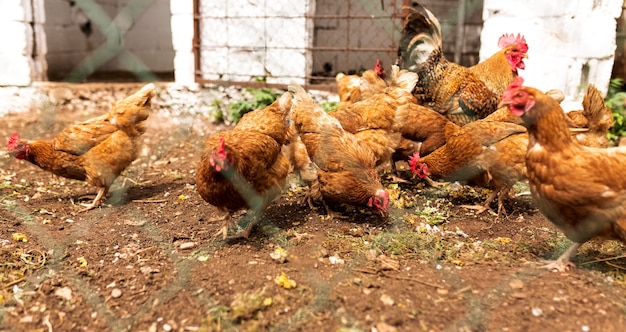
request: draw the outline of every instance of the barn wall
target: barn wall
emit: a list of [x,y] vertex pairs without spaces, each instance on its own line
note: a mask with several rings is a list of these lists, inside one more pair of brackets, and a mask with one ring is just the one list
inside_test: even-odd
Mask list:
[[485,59],[496,51],[497,47],[494,43],[502,33],[507,32],[524,34],[529,47],[526,69],[519,72],[525,79],[525,84],[544,90],[559,89],[566,94],[565,109],[579,108],[586,84],[593,83],[602,91],[606,93],[613,66],[616,43],[616,18],[620,16],[623,0],[590,0],[567,1],[567,6],[561,1],[527,0],[502,1],[496,0],[485,0],[483,16],[484,22],[481,38],[483,46],[480,52],[481,59]]

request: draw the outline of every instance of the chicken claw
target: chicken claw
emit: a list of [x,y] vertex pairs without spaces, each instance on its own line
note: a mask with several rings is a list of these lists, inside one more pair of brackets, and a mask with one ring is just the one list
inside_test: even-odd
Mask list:
[[475,214],[477,215],[481,214],[486,211],[492,209],[487,205],[462,205],[459,207],[466,209],[476,210]]
[[560,256],[556,260],[550,261],[545,261],[547,264],[540,266],[540,268],[547,269],[554,272],[566,272],[576,267],[575,266],[574,263],[572,263],[570,259],[573,254],[575,254],[578,249],[581,245],[581,243],[574,243]]
[[569,271],[575,268],[575,266],[572,262],[559,260],[557,259],[558,260],[550,261],[545,261],[547,264],[540,266],[540,268],[549,270],[553,272],[557,272],[561,273]]
[[86,208],[79,210],[79,212],[83,212],[91,210],[98,206],[99,206],[100,201],[104,195],[106,190],[105,188],[99,188],[98,192],[92,203],[89,204],[83,203],[80,204]]
[[[250,216],[246,215],[240,220],[244,226],[242,228],[237,222],[233,222],[231,218],[225,218],[221,228],[215,235],[216,236],[222,235],[223,240],[232,239],[243,238],[247,239],[257,222],[256,216]],[[229,217],[233,217],[230,214]]]

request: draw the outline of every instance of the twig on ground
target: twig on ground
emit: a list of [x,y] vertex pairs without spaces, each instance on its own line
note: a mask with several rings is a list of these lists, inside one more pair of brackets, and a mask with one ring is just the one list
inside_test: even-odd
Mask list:
[[161,203],[168,202],[168,200],[166,199],[157,199],[159,200],[147,199],[144,200],[140,199],[136,199],[138,200],[134,200],[131,202],[138,203]]

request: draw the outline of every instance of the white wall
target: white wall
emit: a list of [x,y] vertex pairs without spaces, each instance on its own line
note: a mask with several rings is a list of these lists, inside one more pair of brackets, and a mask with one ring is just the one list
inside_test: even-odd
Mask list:
[[194,32],[193,23],[193,0],[173,0],[170,2],[171,18],[170,26],[171,25],[173,49],[175,53],[174,58],[174,74],[176,83],[187,85],[191,85],[195,83],[194,70],[193,37]]
[[[1,0],[0,5],[0,44],[0,63],[2,63],[2,70],[0,70],[0,85],[28,85],[35,80],[42,80],[46,78],[46,63],[45,58],[46,50],[45,35],[43,31],[43,23],[45,19],[43,12],[43,0]],[[35,43],[35,39],[44,41]]]
[[565,93],[566,99],[563,105],[566,110],[579,109],[586,84],[592,83],[606,94],[612,70],[616,43],[616,19],[621,13],[622,0],[582,0],[560,1],[530,0],[485,0],[483,14],[484,24],[481,36],[482,47],[480,54],[481,61],[497,51],[497,39],[504,33],[523,33],[529,46],[525,70],[520,71],[520,75],[525,79],[525,85],[532,86],[542,90],[559,89]]

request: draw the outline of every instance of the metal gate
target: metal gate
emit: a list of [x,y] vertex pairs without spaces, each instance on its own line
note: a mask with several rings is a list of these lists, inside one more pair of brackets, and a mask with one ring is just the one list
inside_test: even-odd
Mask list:
[[[373,67],[377,59],[381,59],[385,66],[390,65],[395,59],[397,52],[397,45],[401,31],[402,7],[410,4],[410,0],[352,0],[346,1],[319,0],[308,2],[316,8],[304,16],[308,25],[313,27],[307,32],[312,35],[312,42],[303,48],[307,59],[305,78],[305,85],[314,86],[318,89],[331,89],[337,72],[356,73]],[[195,74],[196,82],[201,83],[250,85],[255,86],[277,86],[284,87],[284,84],[272,84],[265,81],[238,81],[215,79],[208,79],[203,71],[203,51],[206,47],[202,40],[206,35],[201,29],[201,22],[208,17],[202,14],[202,0],[194,0],[194,36]],[[269,19],[268,15],[259,10],[257,17],[245,13],[250,20],[261,19]],[[281,28],[289,30],[289,23],[286,19]],[[287,5],[296,2],[284,1]],[[226,15],[226,22],[232,16]]]

